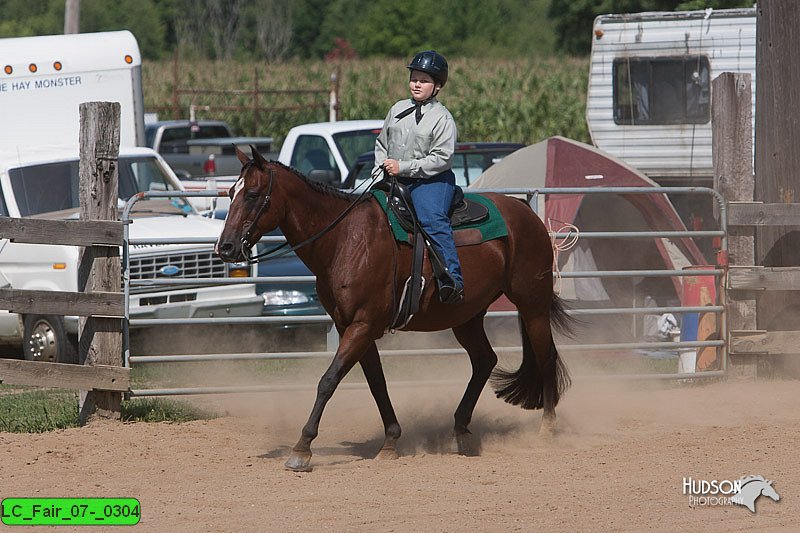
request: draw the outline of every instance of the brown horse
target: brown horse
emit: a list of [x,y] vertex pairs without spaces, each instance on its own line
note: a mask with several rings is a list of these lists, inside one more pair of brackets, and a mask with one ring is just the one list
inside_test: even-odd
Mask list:
[[[455,413],[454,430],[460,454],[475,454],[477,447],[468,430],[475,404],[491,375],[497,397],[526,409],[543,408],[542,431],[551,432],[555,426],[555,407],[570,380],[552,338],[551,323],[567,328],[569,319],[553,289],[551,240],[542,222],[525,202],[501,195],[487,194],[503,215],[509,236],[458,249],[465,282],[465,300],[455,306],[440,303],[433,283],[426,284],[419,310],[403,330],[434,331],[452,328],[459,343],[468,351],[473,374]],[[320,237],[295,251],[316,276],[319,299],[331,316],[341,338],[335,356],[319,382],[315,404],[285,467],[295,471],[309,471],[312,440],[317,436],[323,409],[342,379],[356,363],[360,363],[384,424],[385,439],[378,458],[397,457],[395,446],[401,432],[389,395],[375,341],[384,335],[393,316],[397,288],[410,276],[412,247],[396,243],[384,213],[376,200],[367,195],[343,218]],[[217,252],[225,261],[240,261],[249,257],[250,249],[264,233],[279,227],[290,245],[302,243],[325,230],[359,197],[309,180],[292,169],[274,161],[268,162],[254,148],[251,159],[237,149],[243,168],[236,184],[231,189],[232,201],[222,234],[217,243]],[[485,334],[483,320],[488,306],[503,293],[518,308],[522,337],[523,356],[520,368],[513,372],[496,369],[497,357]],[[431,265],[426,261],[424,278],[431,280]]]

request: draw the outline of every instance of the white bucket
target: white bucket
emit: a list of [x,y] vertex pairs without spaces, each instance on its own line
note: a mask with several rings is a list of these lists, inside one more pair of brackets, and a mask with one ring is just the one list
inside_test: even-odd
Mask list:
[[679,353],[678,370],[678,374],[685,373],[696,373],[696,364],[697,352],[695,348],[690,350],[684,350]]

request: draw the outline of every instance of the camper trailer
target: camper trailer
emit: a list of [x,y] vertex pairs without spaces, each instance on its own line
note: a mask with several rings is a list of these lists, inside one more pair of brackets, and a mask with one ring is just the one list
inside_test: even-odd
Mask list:
[[711,186],[713,181],[711,110],[711,80],[724,72],[750,73],[753,77],[753,106],[755,102],[755,59],[756,27],[755,8],[741,9],[602,15],[594,21],[586,117],[593,144],[639,170],[661,185],[692,186]]

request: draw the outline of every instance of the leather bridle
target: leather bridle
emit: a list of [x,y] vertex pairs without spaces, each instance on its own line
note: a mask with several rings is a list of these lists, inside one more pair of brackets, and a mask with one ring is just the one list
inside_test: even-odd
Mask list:
[[[262,203],[253,219],[248,224],[242,236],[241,243],[243,250],[249,250],[256,244],[250,242],[255,228],[257,223],[270,206],[271,200],[271,195],[274,179],[274,169],[268,168],[270,180],[269,181],[267,193],[264,198]],[[229,195],[233,201],[233,194],[229,194]]]
[[[351,204],[321,231],[302,242],[287,249],[278,254],[274,253],[289,245],[288,241],[262,253],[251,257],[245,261],[249,264],[257,263],[264,260],[273,259],[287,255],[315,241],[327,233],[335,226],[357,205],[363,200],[369,191],[370,187],[377,179],[378,172],[374,172],[367,186]],[[258,220],[264,215],[270,206],[274,177],[274,168],[268,168],[270,179],[267,192],[254,218],[246,226],[241,239],[242,251],[251,249],[256,243],[251,241]],[[229,190],[229,196],[233,201],[233,192],[235,185]],[[244,180],[244,175],[240,179]]]

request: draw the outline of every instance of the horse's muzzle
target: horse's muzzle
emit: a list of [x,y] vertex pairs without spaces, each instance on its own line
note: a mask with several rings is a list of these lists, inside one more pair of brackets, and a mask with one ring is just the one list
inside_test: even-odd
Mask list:
[[216,248],[216,252],[223,261],[228,262],[246,261],[250,259],[250,250],[242,246],[241,243],[237,243],[233,241],[227,240],[226,241],[218,242]]

